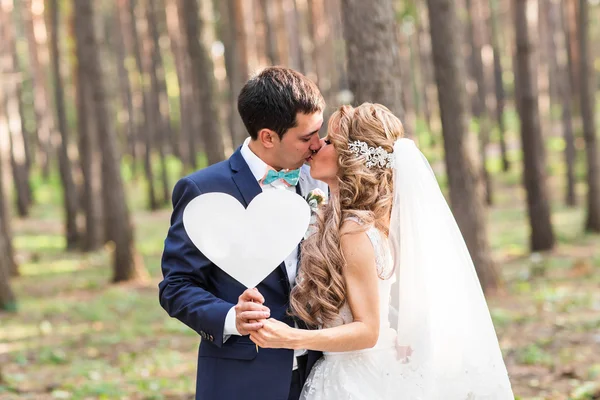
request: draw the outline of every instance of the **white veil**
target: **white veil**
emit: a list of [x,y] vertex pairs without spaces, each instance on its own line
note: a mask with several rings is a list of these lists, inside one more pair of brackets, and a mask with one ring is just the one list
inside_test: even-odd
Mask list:
[[402,378],[407,392],[399,393],[400,398],[432,400],[445,399],[449,400],[484,399],[502,400],[514,398],[490,314],[469,253],[457,224],[427,160],[411,139],[396,140],[394,147],[394,198],[390,228],[390,242],[394,258],[396,281],[392,289],[390,308],[390,324],[396,331],[399,349],[410,347],[412,354],[404,359]]

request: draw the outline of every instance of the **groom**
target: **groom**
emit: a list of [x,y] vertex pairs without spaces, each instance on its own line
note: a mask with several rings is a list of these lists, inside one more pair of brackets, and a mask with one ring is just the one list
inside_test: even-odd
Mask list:
[[298,247],[287,257],[284,262],[254,289],[245,290],[243,286],[212,263],[193,245],[185,231],[182,220],[183,211],[191,200],[204,193],[220,192],[232,195],[246,207],[263,190],[290,190],[304,196],[316,188],[326,191],[326,185],[311,178],[306,163],[321,146],[319,131],[323,123],[324,99],[315,84],[296,71],[279,67],[268,67],[247,82],[238,96],[238,110],[250,136],[238,150],[227,160],[196,172],[180,180],[174,188],[171,224],[165,243],[162,261],[163,280],[159,285],[160,304],[170,316],[178,319],[198,333],[201,339],[198,358],[196,400],[232,399],[269,400],[298,399],[308,373],[320,353],[279,349],[257,349],[248,336],[250,331],[261,329],[263,319],[271,317],[292,325],[296,323],[287,313],[289,306],[289,295],[295,279],[298,265]]

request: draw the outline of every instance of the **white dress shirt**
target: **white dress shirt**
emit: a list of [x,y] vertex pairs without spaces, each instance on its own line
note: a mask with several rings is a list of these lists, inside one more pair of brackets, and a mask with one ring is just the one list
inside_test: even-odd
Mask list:
[[[241,154],[248,165],[255,179],[259,182],[265,175],[270,167],[252,151],[249,147],[250,138],[247,138],[243,144],[241,150]],[[284,261],[288,277],[290,284],[290,288],[294,285],[297,272],[298,258],[298,245]],[[235,320],[236,316],[235,309],[231,308],[226,316],[224,328],[224,342],[232,335],[242,335],[237,331]],[[270,190],[287,190],[296,192],[295,186],[289,186],[280,180],[276,180],[268,185],[261,186],[263,191]],[[297,364],[296,357],[305,354],[307,350],[295,350],[295,355],[293,365],[293,369],[297,369]]]

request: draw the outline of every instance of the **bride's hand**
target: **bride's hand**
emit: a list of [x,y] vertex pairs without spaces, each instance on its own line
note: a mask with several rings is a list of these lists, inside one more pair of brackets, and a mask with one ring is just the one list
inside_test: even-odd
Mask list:
[[278,348],[295,349],[297,341],[297,330],[280,321],[270,318],[272,319],[263,320],[263,327],[257,331],[250,332],[250,339],[261,348]]

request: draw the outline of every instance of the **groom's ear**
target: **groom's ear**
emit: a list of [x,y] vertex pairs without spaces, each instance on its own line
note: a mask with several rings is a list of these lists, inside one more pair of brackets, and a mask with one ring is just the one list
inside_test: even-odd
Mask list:
[[277,133],[269,129],[265,128],[259,131],[257,136],[258,139],[265,148],[273,148],[278,141],[279,141],[279,137]]

